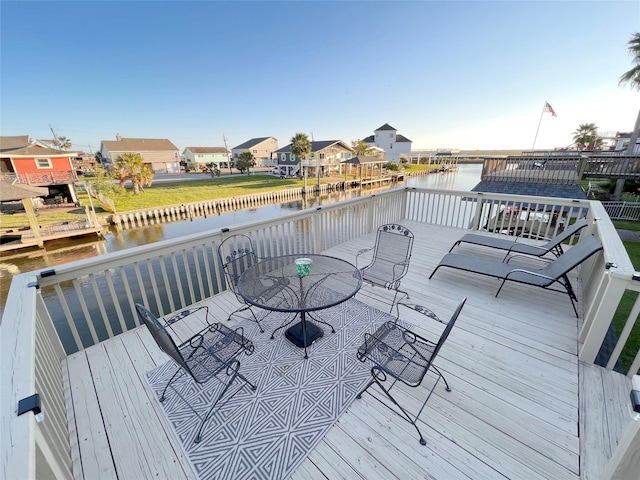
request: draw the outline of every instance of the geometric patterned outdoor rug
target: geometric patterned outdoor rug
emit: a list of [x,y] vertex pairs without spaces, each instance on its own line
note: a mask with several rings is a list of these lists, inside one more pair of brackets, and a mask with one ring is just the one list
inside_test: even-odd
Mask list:
[[[201,386],[184,375],[170,387],[161,406],[193,467],[200,479],[252,479],[277,480],[289,477],[349,406],[370,378],[370,366],[356,359],[356,350],[363,343],[365,332],[373,333],[382,323],[395,318],[353,299],[315,314],[335,327],[336,333],[332,334],[329,328],[321,325],[326,334],[308,348],[309,358],[305,361],[303,351],[284,338],[283,331],[277,332],[274,340],[270,339],[271,331],[283,323],[285,316],[277,312],[270,314],[263,323],[266,332],[261,334],[255,322],[244,324],[244,334],[255,343],[255,351],[252,355],[239,357],[241,364],[240,372],[258,387],[254,393],[246,385],[212,415],[205,426],[200,444],[193,443],[199,419],[175,392],[180,392],[198,412],[206,411],[221,384],[212,379]],[[147,372],[147,379],[156,399],[177,367],[172,361]],[[245,385],[241,380],[234,387]]]

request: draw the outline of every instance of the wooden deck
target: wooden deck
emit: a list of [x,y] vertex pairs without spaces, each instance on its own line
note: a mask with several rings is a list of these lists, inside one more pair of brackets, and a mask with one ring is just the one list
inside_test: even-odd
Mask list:
[[[420,446],[414,428],[367,396],[355,401],[294,474],[293,479],[459,479],[597,479],[630,413],[606,408],[609,398],[614,406],[623,405],[622,395],[628,395],[631,383],[627,377],[592,366],[582,368],[577,359],[577,321],[567,295],[513,284],[504,287],[498,298],[493,297],[499,285],[497,280],[443,268],[431,280],[427,279],[433,268],[463,232],[451,228],[404,222],[416,236],[410,270],[402,284],[410,293],[412,301],[429,307],[446,320],[464,295],[469,299],[436,363],[452,386],[450,394],[438,387],[421,416],[422,428],[428,446]],[[195,478],[190,465],[144,380],[144,373],[167,360],[143,327],[70,356],[64,366],[68,388],[68,407],[76,478]],[[404,307],[400,317],[415,324],[415,331],[432,338],[440,332],[442,326]],[[374,233],[322,253],[354,261],[357,249],[374,244]],[[217,319],[222,321],[238,304],[233,294],[225,293],[206,300]],[[388,311],[389,292],[368,285],[356,297],[366,303]],[[456,251],[493,257],[495,252],[474,246],[459,246]],[[407,405],[416,406],[421,389],[406,389]]]
[[39,237],[35,237],[31,229],[21,230],[11,230],[7,233],[19,235],[19,238],[9,243],[0,244],[0,253],[12,251],[24,248],[37,247],[42,247],[44,243],[49,241],[63,239],[94,235],[100,237],[102,236],[103,226],[96,227],[89,225],[84,222],[73,222],[73,223],[49,226],[42,227]]

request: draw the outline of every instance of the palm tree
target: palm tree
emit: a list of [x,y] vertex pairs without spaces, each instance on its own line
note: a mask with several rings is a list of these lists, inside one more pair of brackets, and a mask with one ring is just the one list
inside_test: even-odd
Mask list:
[[593,123],[588,123],[586,124],[580,124],[577,130],[573,132],[574,136],[573,139],[577,149],[582,150],[586,149],[591,150],[597,148],[602,142],[597,133],[597,126]]
[[58,147],[64,150],[66,150],[70,149],[72,145],[71,140],[66,137],[62,136],[57,138]]
[[640,33],[635,33],[626,45],[629,52],[633,56],[632,62],[634,66],[620,77],[619,85],[629,84],[632,89],[640,90]]
[[296,133],[291,140],[291,153],[297,157],[299,161],[299,173],[302,174],[302,159],[307,155],[311,153],[311,143],[310,143],[307,135],[303,133]]
[[[634,33],[627,44],[627,48],[632,57],[632,61],[633,67],[620,77],[619,85],[628,84],[633,89],[640,91],[640,33]],[[640,133],[640,110],[633,130],[626,153],[631,155],[634,151],[637,140]]]
[[117,157],[114,163],[113,170],[114,177],[119,180],[120,186],[124,186],[127,179],[131,181],[134,195],[138,195],[145,185],[151,185],[153,178],[153,172],[150,165],[144,163],[142,156],[138,153],[126,153]]
[[351,142],[351,147],[353,151],[355,156],[368,156],[372,154],[373,148],[363,140],[357,140]]

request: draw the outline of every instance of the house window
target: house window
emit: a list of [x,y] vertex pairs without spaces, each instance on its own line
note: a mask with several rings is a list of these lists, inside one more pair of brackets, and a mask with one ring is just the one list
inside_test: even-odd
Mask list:
[[37,168],[41,169],[48,168],[52,168],[51,160],[47,158],[39,158],[37,159],[36,160],[36,164]]
[[325,155],[324,153],[320,153],[319,156],[320,159],[323,160],[325,159]]
[[282,153],[284,154],[281,154],[281,161],[286,161],[286,154]]
[[252,150],[253,155],[254,154],[257,154],[259,152],[256,150]]

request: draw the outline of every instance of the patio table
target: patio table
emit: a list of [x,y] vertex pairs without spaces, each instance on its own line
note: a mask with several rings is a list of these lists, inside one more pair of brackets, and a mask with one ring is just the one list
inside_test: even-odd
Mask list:
[[[359,268],[346,261],[332,256],[309,254],[272,257],[247,268],[240,277],[237,286],[239,294],[248,303],[270,311],[289,312],[299,315],[300,320],[285,331],[285,337],[297,346],[305,349],[305,358],[308,358],[307,347],[324,334],[323,330],[313,323],[307,321],[307,316],[313,311],[323,310],[341,303],[355,295],[362,285],[362,277]],[[312,263],[308,274],[299,271],[295,261],[302,258],[310,259]]]

